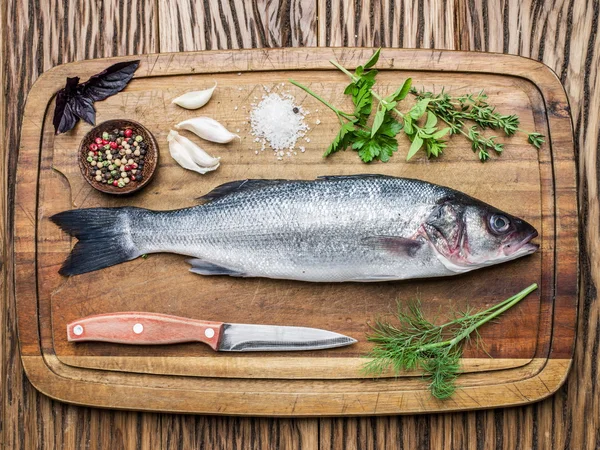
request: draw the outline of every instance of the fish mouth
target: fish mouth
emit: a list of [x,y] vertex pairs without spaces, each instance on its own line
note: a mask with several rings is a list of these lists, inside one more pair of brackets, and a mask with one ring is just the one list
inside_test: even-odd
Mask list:
[[529,234],[522,240],[516,244],[509,247],[505,245],[504,252],[506,256],[518,257],[531,254],[536,252],[539,248],[539,244],[531,243],[531,241],[538,236],[537,230],[534,230]]

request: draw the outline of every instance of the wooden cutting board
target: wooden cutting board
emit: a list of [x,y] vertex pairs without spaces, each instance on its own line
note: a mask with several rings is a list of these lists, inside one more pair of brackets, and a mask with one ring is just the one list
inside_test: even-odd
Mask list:
[[[136,75],[124,92],[96,104],[97,123],[118,117],[139,121],[153,133],[160,145],[160,164],[155,179],[140,193],[124,199],[103,195],[92,189],[80,174],[76,159],[77,145],[91,126],[80,122],[72,131],[55,137],[53,130],[54,93],[63,86],[67,76],[87,77],[124,58],[85,61],[59,66],[41,75],[29,94],[23,120],[15,205],[15,287],[22,361],[29,379],[38,390],[54,398],[78,404],[127,409],[225,414],[295,416],[388,414],[459,410],[514,405],[540,400],[556,391],[569,372],[575,336],[578,280],[578,216],[572,128],[566,95],[554,73],[541,63],[515,56],[428,50],[382,50],[378,85],[381,93],[392,92],[408,76],[416,87],[459,94],[484,89],[500,112],[519,114],[522,129],[540,131],[549,139],[539,152],[527,144],[523,135],[505,139],[505,153],[482,165],[464,138],[455,136],[441,159],[429,161],[421,155],[406,163],[407,141],[401,137],[398,152],[388,164],[362,164],[352,150],[323,159],[321,154],[336,133],[337,119],[327,108],[287,82],[291,78],[308,85],[332,103],[351,109],[349,100],[341,94],[348,80],[327,62],[334,57],[350,69],[363,62],[372,54],[372,49],[316,49],[312,48],[143,55]],[[222,183],[243,178],[313,178],[319,175],[374,173],[418,178],[455,188],[529,221],[540,231],[540,251],[528,258],[450,278],[368,284],[317,284],[281,280],[204,277],[190,273],[182,255],[156,254],[97,272],[66,278],[57,273],[74,242],[47,219],[54,213],[75,208],[132,205],[161,210],[193,206],[197,197]],[[360,370],[370,346],[366,339],[369,321],[392,314],[396,299],[420,298],[427,313],[446,315],[454,308],[483,308],[508,297],[536,281],[541,288],[503,316],[499,323],[480,329],[486,348],[466,347],[456,395],[444,402],[431,397],[418,371],[374,380],[363,376]],[[360,342],[349,347],[314,352],[234,354],[216,353],[201,344],[141,347],[101,343],[68,343],[65,324],[82,316],[118,311],[148,311],[216,321],[309,326],[330,329],[356,338]],[[269,150],[263,151],[249,131],[248,112],[268,91],[289,92],[308,112],[310,130],[293,154],[280,160]],[[170,157],[165,137],[175,123],[197,115],[211,116],[241,135],[241,141],[223,146],[202,142],[208,152],[223,159],[219,170],[203,176],[181,169]],[[186,91],[211,87],[216,80],[219,84],[212,101],[200,111],[188,111],[171,104],[171,99]]]

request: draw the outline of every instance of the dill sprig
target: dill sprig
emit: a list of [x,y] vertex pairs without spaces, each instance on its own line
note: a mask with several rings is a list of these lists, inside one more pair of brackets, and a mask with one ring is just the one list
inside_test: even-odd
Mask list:
[[396,317],[399,323],[395,325],[378,319],[372,327],[372,331],[367,339],[375,344],[368,356],[372,359],[363,366],[364,373],[373,376],[379,376],[391,368],[396,375],[405,370],[409,371],[419,369],[423,372],[423,376],[429,381],[429,388],[433,396],[440,399],[445,399],[451,396],[456,390],[455,382],[460,373],[460,361],[464,343],[469,341],[474,332],[479,340],[478,329],[517,304],[530,293],[539,287],[535,283],[517,294],[483,311],[475,312],[470,308],[455,315],[453,319],[441,325],[434,324],[424,316],[420,302],[414,301],[405,306],[399,302]]

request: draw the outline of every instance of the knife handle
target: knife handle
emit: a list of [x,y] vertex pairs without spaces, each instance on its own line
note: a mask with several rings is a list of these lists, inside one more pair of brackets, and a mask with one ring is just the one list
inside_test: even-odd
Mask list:
[[127,344],[148,345],[170,344],[199,341],[209,345],[213,350],[217,350],[224,323],[220,322],[203,321],[180,317],[154,313],[136,312],[119,312],[113,313],[89,316],[67,324],[67,336],[69,342],[88,341],[98,341]]

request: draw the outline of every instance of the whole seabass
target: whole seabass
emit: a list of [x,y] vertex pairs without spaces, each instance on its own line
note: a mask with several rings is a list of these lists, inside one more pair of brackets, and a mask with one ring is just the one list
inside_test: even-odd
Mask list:
[[203,198],[205,203],[191,208],[169,211],[154,211],[133,207],[84,209],[61,212],[50,219],[79,240],[60,270],[61,275],[74,275],[105,268],[149,253],[168,252],[192,256],[190,271],[204,275],[226,275],[242,277],[262,277],[320,282],[365,282],[448,276],[515,259],[535,252],[538,246],[529,242],[538,235],[536,229],[528,223],[458,191],[419,180],[376,175],[321,177],[315,180],[247,180],[230,182],[216,188]]

